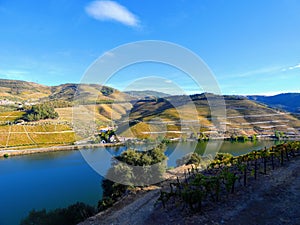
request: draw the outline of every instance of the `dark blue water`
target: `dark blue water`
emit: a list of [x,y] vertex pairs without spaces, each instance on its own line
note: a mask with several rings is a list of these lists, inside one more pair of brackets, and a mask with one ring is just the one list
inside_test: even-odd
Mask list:
[[[60,152],[43,153],[13,157],[6,159],[0,158],[0,225],[10,225],[19,224],[20,220],[28,215],[29,211],[33,209],[39,210],[44,209],[52,209],[60,207],[65,207],[80,201],[91,205],[96,206],[102,195],[101,183],[102,177],[92,169],[82,156],[80,151],[66,151]],[[195,149],[200,154],[208,154],[212,152],[217,148],[220,148],[220,152],[228,152],[234,155],[242,154],[254,149],[259,149],[263,147],[272,145],[275,142],[266,141],[253,143],[249,142],[244,143],[216,142],[212,142],[208,147],[206,143],[187,142],[185,143],[172,143],[168,145],[166,154],[169,158],[168,162],[168,166],[176,167],[176,160]],[[108,151],[111,155],[118,155],[127,148],[124,147],[113,147],[109,148],[104,148],[85,150],[87,155],[95,157],[94,163],[98,163],[98,158],[104,151]],[[103,168],[103,172],[109,168],[110,162],[104,162],[99,159],[99,166]]]
[[[0,225],[10,225],[19,224],[21,218],[26,217],[29,211],[33,209],[52,209],[60,207],[65,207],[79,201],[95,206],[97,205],[98,201],[102,196],[102,190],[101,185],[102,177],[91,168],[86,162],[79,151],[65,151],[61,152],[43,153],[13,157],[6,159],[0,158],[0,191],[1,195],[0,200]],[[110,148],[106,150],[113,154],[118,154],[120,149]],[[87,151],[104,151],[104,148],[100,149],[86,150]]]

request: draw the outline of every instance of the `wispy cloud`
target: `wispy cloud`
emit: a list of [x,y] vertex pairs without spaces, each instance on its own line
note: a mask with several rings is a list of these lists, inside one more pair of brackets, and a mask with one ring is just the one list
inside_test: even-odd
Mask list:
[[88,15],[95,19],[103,21],[108,20],[113,20],[121,23],[128,26],[134,27],[138,27],[140,23],[138,17],[131,12],[125,7],[116,2],[112,1],[94,1],[92,2],[86,6],[85,10]]
[[295,69],[300,69],[300,63],[297,64],[297,65],[286,67],[288,68],[283,68],[282,71],[294,70]]
[[28,71],[20,70],[0,70],[0,78],[9,79],[16,79],[20,80],[25,78],[26,75],[28,75]]
[[260,68],[239,73],[235,74],[227,75],[223,78],[225,79],[230,78],[245,78],[259,75],[268,74],[269,74],[280,71],[282,67],[276,66],[272,67],[268,67]]

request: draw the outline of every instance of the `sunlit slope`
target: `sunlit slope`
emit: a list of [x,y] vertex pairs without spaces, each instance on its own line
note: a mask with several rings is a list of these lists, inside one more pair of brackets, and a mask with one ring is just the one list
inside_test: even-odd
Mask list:
[[29,82],[17,80],[0,79],[0,99],[6,99],[14,101],[29,101],[36,102],[38,101],[61,100],[78,103],[90,104],[97,103],[108,103],[118,101],[125,102],[134,98],[129,95],[121,92],[115,89],[109,87],[96,84],[77,84],[71,83],[63,84],[56,86],[47,86],[38,84],[33,82]]
[[29,124],[25,125],[0,125],[0,150],[3,148],[29,148],[44,147],[56,145],[66,145],[74,143],[76,140],[76,135],[72,129],[69,125],[59,124],[46,124],[41,123],[33,125]]
[[[214,125],[211,120],[212,115],[209,102],[204,94],[192,96],[188,100],[186,96],[173,96],[162,99],[147,101],[140,101],[135,104],[127,116],[129,119],[129,126],[135,132],[130,132],[125,129],[126,124],[122,124],[121,128],[124,135],[141,133],[137,136],[142,138],[145,134],[145,124],[139,128],[140,123],[154,124],[159,125],[164,123],[166,126],[165,130],[168,136],[178,137],[178,130],[189,135],[201,132],[211,133],[220,131]],[[252,101],[242,97],[232,96],[224,96],[224,100],[226,107],[226,117],[217,119],[223,124],[226,124],[226,131],[224,135],[228,136],[233,134],[240,135],[265,134],[271,134],[277,131],[281,131],[287,134],[297,133],[300,126],[300,121],[296,118],[289,114],[280,112],[258,103]],[[214,97],[210,96],[211,100]]]
[[48,97],[51,99],[56,99],[75,102],[73,103],[77,104],[92,104],[120,102],[128,101],[133,98],[128,95],[117,90],[109,87],[103,86],[96,84],[62,84],[62,85],[51,87],[52,94]]
[[[91,114],[93,114],[95,120],[98,122],[105,124],[105,123],[109,124],[113,121],[115,121],[121,119],[122,115],[126,114],[127,111],[131,109],[131,104],[129,103],[116,103],[114,104],[96,104],[84,105],[83,107],[90,111]],[[56,108],[55,111],[58,112],[60,120],[71,122],[77,118],[73,118],[73,107],[68,107],[66,108]]]
[[51,89],[50,87],[31,82],[27,82],[23,81],[15,80],[0,79],[0,98],[6,98],[11,100],[18,101],[28,100],[30,99],[35,100],[43,98],[49,96],[51,93]]

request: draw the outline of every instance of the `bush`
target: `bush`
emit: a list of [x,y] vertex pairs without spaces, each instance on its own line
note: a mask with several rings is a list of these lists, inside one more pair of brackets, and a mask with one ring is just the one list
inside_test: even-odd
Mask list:
[[21,221],[20,225],[56,225],[60,224],[67,225],[73,225],[78,224],[78,223],[83,221],[89,217],[94,215],[96,212],[95,208],[91,206],[87,205],[83,203],[77,202],[78,203],[68,206],[70,207],[64,208],[59,208],[48,212],[44,209],[39,211],[32,210],[26,218]]
[[120,156],[116,156],[113,162],[113,166],[108,170],[106,177],[118,179],[120,183],[116,183],[110,180],[106,179],[102,180],[103,196],[103,200],[99,201],[98,206],[98,210],[101,211],[109,207],[123,195],[127,191],[130,186],[145,186],[153,183],[162,178],[163,175],[166,169],[166,160],[167,158],[164,154],[164,146],[162,145],[158,147],[148,151],[138,151],[130,149],[123,152]]
[[108,96],[114,92],[114,89],[109,87],[103,86],[102,85],[101,91],[100,89],[101,93],[105,96]]
[[36,121],[44,119],[53,119],[58,118],[58,114],[59,113],[55,112],[54,108],[51,104],[47,103],[43,103],[43,104],[34,105],[29,109],[27,110],[25,115],[23,118],[24,120],[29,121]]
[[177,160],[176,161],[177,166],[188,165],[192,164],[199,165],[201,162],[201,156],[199,154],[195,153],[190,153],[186,155],[182,158]]

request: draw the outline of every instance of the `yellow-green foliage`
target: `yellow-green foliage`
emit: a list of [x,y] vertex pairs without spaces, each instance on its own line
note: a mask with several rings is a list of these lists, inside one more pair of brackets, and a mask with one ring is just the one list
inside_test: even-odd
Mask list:
[[72,130],[72,128],[70,126],[62,124],[58,124],[60,125],[46,125],[45,127],[46,131],[63,131]]
[[10,127],[6,125],[7,126],[0,126],[0,133],[4,133],[3,132],[5,133],[8,132]]
[[9,140],[8,145],[11,146],[28,145],[34,144],[28,137],[25,133],[11,133],[9,137]]
[[5,147],[8,135],[9,134],[4,134],[0,133],[0,147]]
[[150,134],[145,134],[142,132],[150,132],[151,130],[148,124],[144,123],[139,123],[135,125],[130,128],[130,130],[134,137],[145,139],[143,138],[149,138],[150,136]]
[[72,132],[68,132],[66,133],[53,133],[41,134],[31,133],[29,134],[32,139],[33,139],[35,143],[39,144],[52,143],[63,143],[61,144],[68,143],[73,143],[75,140],[75,134]]
[[10,111],[8,112],[0,112],[0,122],[4,122],[8,121],[13,122],[21,118],[22,118],[22,116],[26,113],[19,111]]
[[25,132],[24,127],[21,125],[12,125],[11,128],[10,132]]
[[45,131],[44,125],[28,125],[24,126],[28,133],[29,132],[45,132],[46,130]]
[[57,124],[59,125],[51,124],[44,124],[42,125],[24,125],[24,126],[28,133],[29,132],[52,132],[67,131],[72,130],[70,126],[63,124]]
[[[74,132],[71,131],[71,127],[67,125],[63,124],[56,125],[54,124],[42,124],[38,125],[10,125],[0,126],[0,147],[16,147],[20,146],[33,147],[37,147],[37,144],[45,147],[50,146],[56,144],[70,144],[74,142],[76,138]],[[8,137],[9,139],[7,143]]]
[[60,120],[63,120],[71,122],[72,121],[73,109],[72,107],[68,107],[64,108],[56,108],[55,110],[59,115]]

